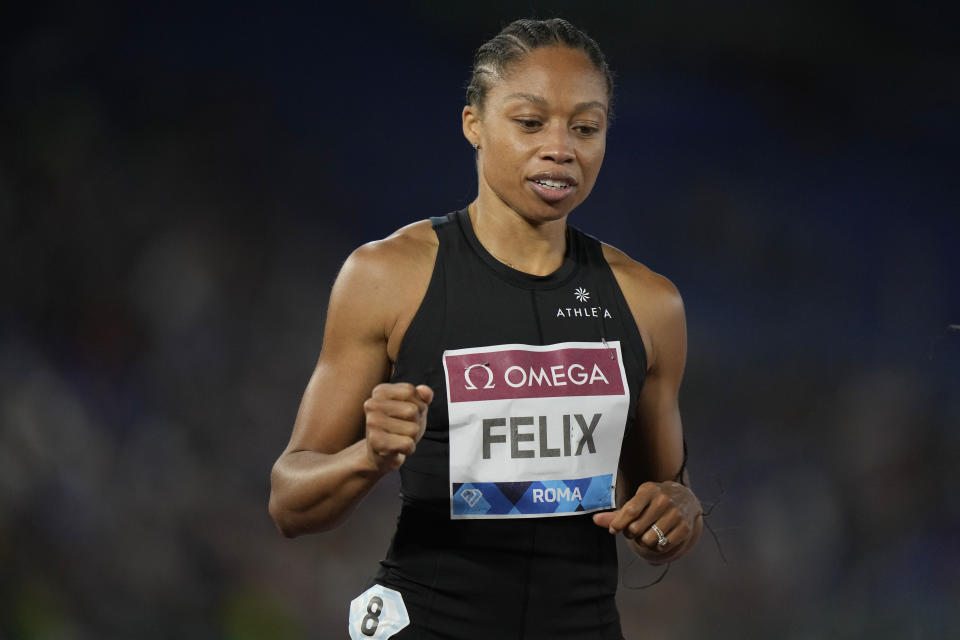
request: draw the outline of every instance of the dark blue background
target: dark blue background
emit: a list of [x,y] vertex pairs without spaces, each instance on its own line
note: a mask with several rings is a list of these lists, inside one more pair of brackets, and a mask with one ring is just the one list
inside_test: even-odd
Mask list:
[[[616,113],[598,186],[570,220],[674,280],[686,299],[690,354],[681,400],[695,486],[705,503],[719,502],[709,519],[721,546],[708,535],[658,586],[643,591],[620,589],[626,637],[689,638],[945,638],[958,627],[960,505],[954,473],[960,442],[960,270],[957,162],[960,88],[954,14],[938,6],[782,2],[450,3],[248,6],[223,3],[52,5],[0,12],[0,638],[77,637],[344,638],[347,608],[384,552],[398,507],[395,479],[383,482],[340,530],[291,542],[277,535],[266,513],[270,465],[286,443],[303,387],[320,349],[326,300],[338,267],[353,248],[415,220],[461,208],[476,194],[472,151],[460,133],[460,112],[473,49],[515,17],[563,15],[598,39],[617,74]],[[623,584],[636,587],[657,577],[623,553]]]

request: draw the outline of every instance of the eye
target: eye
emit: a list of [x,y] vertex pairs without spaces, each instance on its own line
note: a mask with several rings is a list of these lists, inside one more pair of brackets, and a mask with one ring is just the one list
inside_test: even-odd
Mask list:
[[527,118],[515,118],[514,121],[524,130],[528,131],[532,131],[536,130],[541,127],[541,122],[539,120]]
[[590,137],[595,135],[600,132],[600,127],[595,125],[589,124],[581,124],[573,126],[574,130],[582,136],[586,137]]

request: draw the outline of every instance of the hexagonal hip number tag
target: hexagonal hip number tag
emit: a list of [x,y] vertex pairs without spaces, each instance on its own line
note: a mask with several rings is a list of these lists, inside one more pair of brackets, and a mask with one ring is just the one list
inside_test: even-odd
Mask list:
[[352,640],[386,640],[410,624],[410,620],[400,593],[381,585],[374,585],[358,597],[351,601],[348,628]]

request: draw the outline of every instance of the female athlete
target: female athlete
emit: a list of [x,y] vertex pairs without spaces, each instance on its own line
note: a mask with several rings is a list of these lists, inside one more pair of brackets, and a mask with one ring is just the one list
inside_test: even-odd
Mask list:
[[685,362],[685,321],[681,298],[670,281],[568,224],[567,217],[590,193],[603,161],[613,85],[604,56],[593,40],[563,19],[515,21],[477,51],[462,118],[463,134],[475,150],[479,192],[468,208],[408,225],[387,238],[358,248],[346,261],[332,289],[321,356],[306,389],[289,444],[273,468],[270,512],[282,534],[292,536],[335,528],[384,475],[400,470],[403,504],[392,543],[368,589],[350,604],[349,631],[352,638],[439,639],[621,639],[615,596],[618,579],[615,535],[624,535],[634,552],[654,565],[674,561],[692,548],[702,531],[701,505],[687,485],[678,393]]

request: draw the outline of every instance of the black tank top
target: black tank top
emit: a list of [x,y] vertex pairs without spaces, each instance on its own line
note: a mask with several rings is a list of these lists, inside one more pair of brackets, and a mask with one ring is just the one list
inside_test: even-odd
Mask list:
[[597,240],[568,225],[566,258],[558,270],[547,276],[531,276],[499,262],[478,242],[466,209],[431,220],[440,244],[428,291],[403,339],[391,381],[430,385],[435,391],[424,436],[400,469],[403,506],[394,539],[375,581],[400,591],[410,612],[411,628],[394,637],[441,638],[620,638],[619,619],[613,599],[618,579],[615,538],[592,522],[590,515],[480,520],[452,520],[447,403],[443,351],[494,345],[550,345],[559,343],[619,341],[631,400],[625,430],[634,429],[633,419],[646,368],[646,356],[638,328]]

